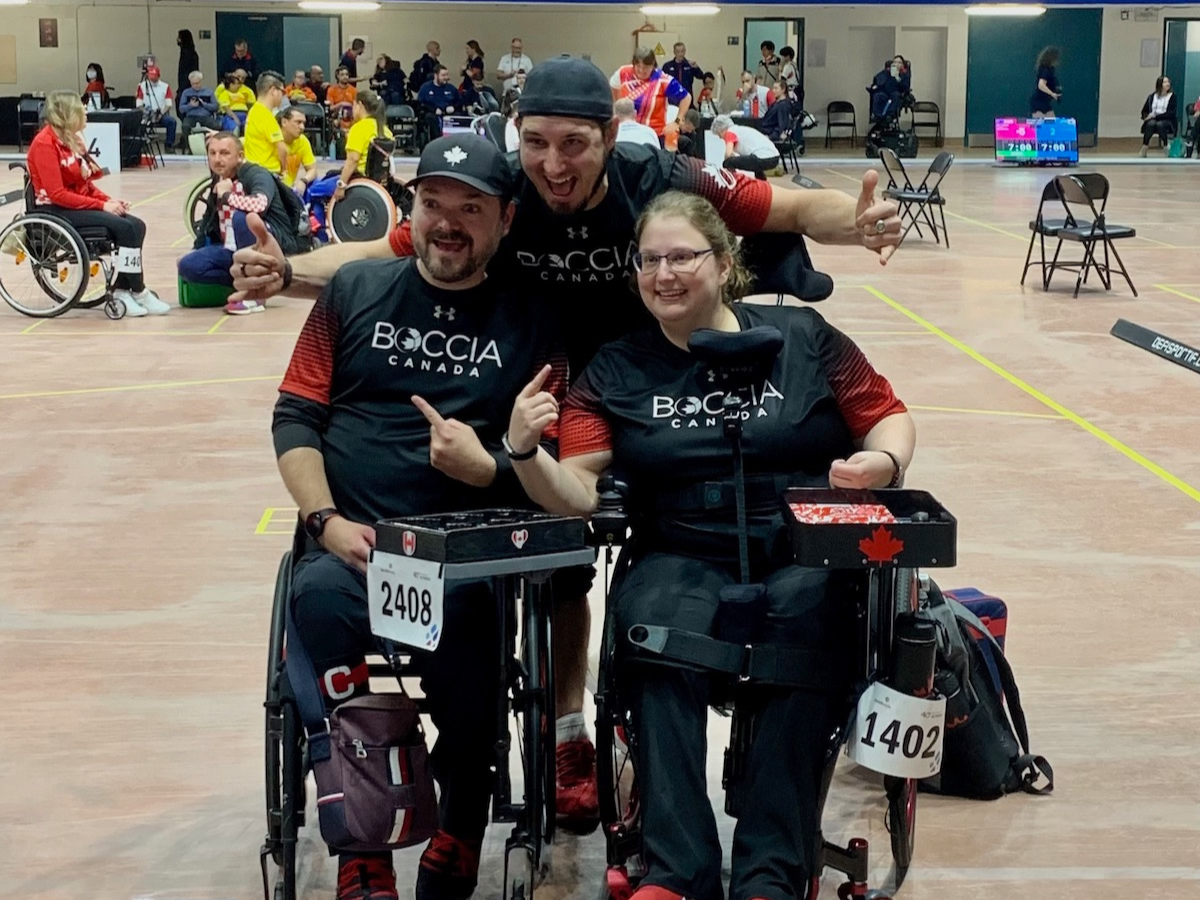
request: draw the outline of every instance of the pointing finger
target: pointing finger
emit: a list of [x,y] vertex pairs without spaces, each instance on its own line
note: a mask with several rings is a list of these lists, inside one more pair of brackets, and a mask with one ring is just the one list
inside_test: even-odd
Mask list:
[[412,402],[424,416],[434,429],[440,429],[445,425],[445,421],[441,415],[426,401],[418,395],[414,395],[410,398]]

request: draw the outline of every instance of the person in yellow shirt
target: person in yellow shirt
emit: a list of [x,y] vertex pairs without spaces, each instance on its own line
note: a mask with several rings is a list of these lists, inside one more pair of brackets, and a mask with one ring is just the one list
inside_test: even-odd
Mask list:
[[281,76],[272,70],[260,74],[257,84],[258,100],[249,110],[245,124],[244,139],[245,157],[248,162],[255,163],[276,174],[281,173],[287,163],[288,149],[275,114],[276,110],[281,106],[284,96],[284,84]]
[[222,85],[216,89],[215,94],[221,114],[230,119],[225,124],[227,129],[240,133],[246,122],[249,107],[257,101],[253,91],[243,83],[237,73],[227,73],[224,78]]
[[287,147],[287,161],[282,174],[282,178],[285,184],[294,189],[297,194],[303,197],[307,185],[312,183],[317,176],[316,160],[309,139],[304,133],[306,118],[302,110],[293,106],[277,113],[280,129]]
[[326,104],[329,108],[331,119],[340,123],[341,128],[349,128],[352,118],[352,108],[358,94],[357,88],[350,81],[349,71],[345,66],[337,68],[336,75],[337,83],[329,87],[326,96]]
[[354,121],[347,135],[346,146],[346,160],[342,168],[334,195],[334,199],[342,199],[346,185],[356,176],[365,176],[372,142],[379,137],[393,139],[393,133],[387,128],[385,114],[386,106],[382,98],[373,90],[365,89],[358,92],[353,108]]

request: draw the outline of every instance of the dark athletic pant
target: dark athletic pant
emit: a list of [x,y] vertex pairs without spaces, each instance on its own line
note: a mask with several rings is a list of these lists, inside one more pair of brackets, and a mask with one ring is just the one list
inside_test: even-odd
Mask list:
[[[132,215],[122,216],[100,210],[79,210],[50,205],[40,209],[66,220],[76,227],[104,227],[114,242],[120,247],[141,249],[144,242],[146,227],[143,221]],[[114,283],[116,288],[129,290],[135,293],[141,292],[145,286],[142,272],[134,273],[118,273]]]
[[1157,133],[1161,146],[1165,149],[1168,145],[1173,133],[1172,122],[1168,119],[1152,119],[1143,122],[1141,128],[1144,146],[1148,146],[1151,138]]
[[[711,687],[710,675],[628,657],[619,661],[621,691],[629,696],[635,724],[634,761],[641,792],[644,851],[647,874],[643,883],[661,886],[695,900],[722,900],[721,849],[706,776],[706,724]],[[845,691],[826,694],[763,688],[765,694],[745,774],[745,803],[734,833],[730,900],[789,900],[803,896],[811,876],[819,813],[816,807],[830,734],[845,714]],[[720,588],[737,582],[737,568],[669,553],[652,553],[634,562],[615,595],[618,636],[623,638],[636,623],[671,626],[712,635]],[[787,565],[764,578],[769,597],[767,624],[760,642],[778,642],[812,649],[853,648],[849,609],[826,595],[826,573]]]
[[724,162],[725,169],[748,171],[754,173],[757,179],[766,180],[766,172],[773,170],[780,165],[780,157],[777,156],[767,159],[751,155],[740,155],[727,158]]
[[[489,583],[473,582],[446,588],[443,636],[435,653],[421,654],[422,686],[439,736],[430,758],[440,789],[440,828],[465,841],[481,840],[486,828],[494,776],[492,772],[500,690],[500,654],[496,606]],[[329,710],[353,696],[366,693],[364,654],[378,652],[377,642],[370,630],[365,576],[323,549],[307,552],[297,565],[293,586],[294,615],[301,640],[311,657]]]

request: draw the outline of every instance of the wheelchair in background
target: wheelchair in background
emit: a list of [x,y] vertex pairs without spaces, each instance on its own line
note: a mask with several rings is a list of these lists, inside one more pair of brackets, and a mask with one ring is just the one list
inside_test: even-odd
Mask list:
[[[433,546],[446,581],[490,579],[501,628],[496,657],[504,696],[499,706],[491,821],[514,825],[505,845],[504,900],[529,900],[547,865],[542,853],[554,837],[556,761],[552,631],[552,598],[547,582],[554,569],[594,563],[596,551],[586,545],[584,521],[524,511],[485,510],[445,515],[417,516],[379,522],[373,564],[381,552],[425,559]],[[286,660],[286,634],[295,562],[312,547],[299,527],[291,549],[283,555],[276,578],[269,643],[266,694],[266,797],[267,833],[260,852],[265,900],[297,900],[297,834],[306,821],[307,778],[310,768],[304,724]],[[403,680],[421,677],[424,654],[380,638],[380,655],[367,658],[370,678],[394,680],[404,692]],[[516,722],[523,798],[514,800],[510,766],[512,746],[510,722]],[[419,710],[427,712],[422,698],[415,698]],[[274,886],[268,869],[275,867]]]
[[[920,577],[916,566],[954,566],[956,522],[926,493],[906,490],[854,491],[789,487],[780,498],[797,565],[831,571],[834,588],[853,612],[855,624],[854,689],[846,698],[841,724],[828,737],[816,808],[817,824],[811,883],[794,886],[798,897],[815,900],[823,869],[830,868],[848,876],[838,893],[841,900],[887,897],[882,891],[868,892],[868,841],[856,837],[843,846],[824,840],[820,819],[834,775],[838,754],[851,731],[859,698],[877,681],[918,697],[933,684],[935,636],[931,624],[917,622]],[[596,693],[598,786],[608,869],[602,899],[628,900],[644,872],[637,772],[628,773],[638,738],[629,698],[622,693],[623,667],[617,664],[619,643],[636,650],[642,664],[672,665],[706,673],[712,678],[714,710],[732,719],[722,778],[726,813],[736,819],[744,807],[743,779],[756,731],[756,708],[764,689],[814,690],[811,674],[796,656],[806,651],[745,640],[754,625],[744,621],[750,607],[739,594],[726,621],[739,623],[739,636],[694,634],[672,627],[634,624],[625,636],[616,634],[616,612],[611,593],[607,600]],[[734,334],[695,333],[689,346],[724,389],[723,426],[733,448],[734,484],[721,486],[716,498],[736,497],[742,594],[749,580],[745,487],[740,446],[742,413],[750,409],[752,392],[769,370],[784,341],[778,330],[758,328]],[[886,820],[893,860],[892,889],[901,886],[913,859],[918,780],[885,775]],[[611,565],[613,545],[624,544],[613,584],[619,584],[637,547],[637,525],[625,517],[623,489],[609,476],[599,484],[600,504],[592,523]],[[874,554],[870,538],[881,520],[898,535],[903,529],[905,541],[887,541],[886,553]],[[909,647],[914,632],[920,632],[923,653],[918,660],[897,650],[898,633]],[[857,509],[840,520],[824,511]],[[708,509],[714,485],[706,485],[704,504]],[[868,507],[880,518],[863,518]]]
[[[883,91],[879,85],[873,84],[866,88],[869,95],[870,127],[864,139],[866,158],[878,158],[880,149],[885,147],[894,151],[900,158],[916,158],[919,146],[919,139],[912,124],[913,109],[916,101],[911,92],[894,99]],[[907,118],[902,118],[907,111]]]
[[37,207],[34,202],[34,190],[25,162],[11,162],[8,169],[21,169],[24,180],[20,198],[25,210],[0,231],[0,253],[12,259],[0,261],[0,296],[16,311],[35,318],[49,318],[61,315],[71,309],[102,307],[105,315],[114,320],[122,318],[126,312],[124,303],[112,295],[116,274],[114,256],[117,246],[105,228],[96,226],[77,227],[64,219]]

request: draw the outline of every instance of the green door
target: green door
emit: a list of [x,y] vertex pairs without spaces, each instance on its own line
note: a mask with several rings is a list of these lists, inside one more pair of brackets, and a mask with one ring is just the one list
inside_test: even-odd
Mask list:
[[968,146],[992,146],[995,118],[1030,116],[1030,99],[1036,87],[1036,60],[1044,47],[1058,46],[1062,56],[1056,72],[1064,95],[1054,108],[1057,116],[1077,119],[1080,146],[1093,146],[1098,132],[1101,46],[1103,10],[1099,8],[1074,9],[1049,7],[1043,15],[1030,19],[981,17],[970,17],[968,35],[967,106],[966,122]]
[[[236,40],[243,39],[248,42],[251,55],[257,59],[259,72],[269,69],[282,72],[284,65],[284,16],[276,14],[252,14],[216,12],[216,53],[218,68],[223,70],[233,54],[233,46]],[[217,77],[226,74],[222,70]]]
[[1182,127],[1186,127],[1184,120],[1186,105],[1195,103],[1200,96],[1200,19],[1166,19],[1163,74],[1170,78],[1175,96]]

